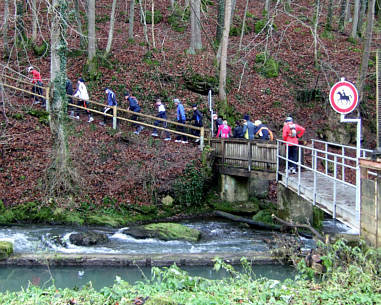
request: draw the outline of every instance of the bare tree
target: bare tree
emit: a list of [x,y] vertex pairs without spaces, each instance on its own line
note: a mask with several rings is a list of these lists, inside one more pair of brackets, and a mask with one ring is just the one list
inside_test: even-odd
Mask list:
[[359,101],[362,102],[363,100],[364,92],[363,94],[364,88],[364,83],[367,75],[371,44],[372,40],[372,36],[374,20],[375,12],[375,4],[376,0],[369,0],[368,12],[367,17],[367,25],[365,35],[363,51],[360,71],[358,83],[359,91]]
[[61,198],[75,194],[76,176],[70,161],[70,155],[68,147],[67,132],[65,127],[67,102],[65,86],[67,77],[66,72],[66,56],[67,44],[66,40],[67,24],[66,16],[67,4],[66,0],[53,0],[51,10],[53,14],[50,31],[51,35],[51,86],[52,90],[51,111],[50,110],[51,117],[50,124],[52,135],[54,142],[54,153],[52,162],[47,172],[47,192],[48,198]]
[[223,31],[224,23],[225,2],[225,0],[219,0],[218,3],[218,10],[217,21],[216,38],[216,42],[219,44],[221,40]]
[[317,68],[318,64],[318,29],[320,10],[320,0],[315,0],[315,7],[314,26],[313,32],[314,42],[314,63]]
[[150,49],[150,42],[148,37],[148,33],[146,19],[146,15],[144,9],[143,10],[142,0],[139,0],[140,12],[143,23],[143,31],[145,38],[147,44]]
[[368,0],[361,0],[360,3],[361,8],[360,9],[358,24],[357,31],[361,37],[363,31],[363,27],[367,5]]
[[82,24],[80,15],[79,2],[78,0],[74,0],[74,9],[75,17],[77,25],[77,29],[78,33],[80,36],[80,47],[81,49],[85,49],[86,45],[86,40],[84,34],[83,36]]
[[38,16],[37,9],[36,0],[31,0],[31,4],[32,16],[32,41],[35,42],[36,42],[37,38],[37,32]]
[[351,38],[356,39],[357,37],[357,30],[359,17],[360,1],[361,0],[354,0],[354,5],[355,3],[353,14],[353,20],[352,25]]
[[96,74],[97,66],[95,58],[96,54],[96,41],[95,20],[95,0],[88,0],[88,58],[89,74],[91,78]]
[[198,50],[202,49],[201,28],[200,20],[201,0],[191,0],[190,5],[191,30],[191,41],[189,51],[190,54],[195,54],[196,50]]
[[340,9],[339,23],[338,28],[340,32],[343,32],[344,30],[346,18],[346,11],[348,0],[341,0]]
[[4,57],[8,58],[9,57],[9,53],[8,34],[8,30],[9,12],[9,4],[8,0],[5,0],[4,5],[4,13],[3,32],[3,39],[4,53]]
[[266,16],[268,16],[270,5],[270,0],[265,0],[264,10],[266,14]]
[[130,2],[129,15],[129,22],[128,35],[129,39],[133,39],[134,37],[134,16],[135,4],[135,0],[131,0]]
[[116,0],[113,0],[112,5],[112,7],[110,19],[110,26],[109,31],[107,44],[105,53],[108,54],[111,50],[112,43],[113,39],[114,28],[115,20],[115,14],[116,4]]
[[246,24],[246,18],[248,7],[249,0],[246,0],[246,3],[244,13],[242,24],[241,35],[240,34],[239,50],[241,50],[242,46],[242,42],[245,30]]
[[332,23],[333,7],[333,0],[329,0],[328,3],[327,13],[325,29],[327,31],[332,31]]
[[232,4],[231,0],[226,0],[225,5],[225,9],[224,16],[225,14],[224,22],[224,26],[221,44],[221,57],[220,62],[219,85],[219,99],[223,101],[226,107],[227,105],[226,87],[227,65],[227,53],[229,38],[230,23],[231,9]]
[[154,0],[152,0],[151,13],[151,30],[152,40],[152,44],[153,48],[156,48],[155,37],[154,31],[155,21],[155,17],[154,19],[155,15],[154,4]]

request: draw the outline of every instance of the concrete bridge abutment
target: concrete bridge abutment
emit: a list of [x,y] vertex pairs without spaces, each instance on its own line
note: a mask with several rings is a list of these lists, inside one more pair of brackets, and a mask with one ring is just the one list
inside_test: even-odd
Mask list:
[[313,207],[312,203],[298,195],[298,193],[290,188],[286,188],[282,183],[278,183],[278,193],[277,202],[278,216],[283,219],[286,219],[293,222],[298,223],[307,223],[307,219],[310,224],[313,224]]
[[243,202],[248,201],[250,197],[262,198],[266,198],[269,191],[269,187],[271,179],[266,175],[262,175],[261,173],[253,173],[247,176],[227,174],[228,173],[220,173],[218,176],[219,184],[219,192],[221,200],[229,202]]

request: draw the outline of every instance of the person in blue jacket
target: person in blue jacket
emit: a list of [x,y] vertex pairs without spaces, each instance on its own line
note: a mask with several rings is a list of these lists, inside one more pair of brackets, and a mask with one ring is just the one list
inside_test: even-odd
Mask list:
[[[111,89],[107,88],[105,88],[106,99],[107,101],[107,106],[103,108],[103,113],[106,114],[111,110],[113,106],[117,106],[117,102],[115,94]],[[103,122],[100,122],[100,125],[105,126],[107,121],[107,117],[105,114]],[[111,113],[112,115],[112,110]]]
[[243,118],[243,130],[244,138],[251,140],[253,140],[255,135],[255,131],[256,129],[254,125],[250,120],[250,119],[249,115],[245,114]]
[[[193,110],[193,115],[190,121],[194,121],[193,125],[197,127],[203,127],[203,117],[202,113],[198,110],[197,105],[198,104],[195,104],[192,106]],[[201,131],[192,129],[192,134],[199,137],[200,136],[200,132]],[[195,142],[199,142],[201,140],[197,139],[196,138]]]
[[[127,110],[140,113],[141,109],[136,97],[132,96],[128,91],[126,92],[125,93],[125,101],[126,99],[129,103],[129,106]],[[139,134],[144,128],[144,127],[135,123],[132,125],[136,127],[136,129],[134,132],[135,134]],[[131,116],[131,120],[137,121],[139,120],[137,114],[136,116],[135,114]]]
[[[179,99],[178,100],[177,98],[173,100],[175,104],[177,107],[177,122],[183,124],[185,124],[186,120],[185,110],[184,107]],[[187,137],[184,135],[178,135],[175,141],[176,142],[188,143]],[[184,126],[178,126],[177,130],[184,133],[185,131],[185,130]]]

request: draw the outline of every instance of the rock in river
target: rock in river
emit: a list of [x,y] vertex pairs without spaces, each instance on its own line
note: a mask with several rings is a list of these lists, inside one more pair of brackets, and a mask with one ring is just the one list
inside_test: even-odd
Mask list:
[[69,239],[72,244],[79,246],[90,246],[107,243],[109,241],[108,236],[104,233],[99,233],[92,231],[87,231],[89,232],[75,233],[71,234]]

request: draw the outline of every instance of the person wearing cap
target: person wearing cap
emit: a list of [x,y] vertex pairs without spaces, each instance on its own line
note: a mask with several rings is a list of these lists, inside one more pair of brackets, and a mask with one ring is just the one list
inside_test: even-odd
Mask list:
[[[177,114],[176,118],[178,123],[185,124],[186,120],[185,110],[184,107],[179,99],[175,98],[173,101],[177,107]],[[187,137],[184,135],[177,135],[175,142],[189,143],[188,142]],[[184,133],[185,131],[185,130],[184,126],[177,126],[177,130],[180,132]]]
[[253,140],[254,138],[255,132],[255,128],[254,124],[250,121],[250,118],[248,114],[245,114],[243,118],[243,130],[244,136],[246,139]]
[[257,120],[254,122],[255,130],[255,137],[257,137],[262,140],[269,140],[273,141],[274,139],[273,134],[269,128],[259,120]]
[[[162,102],[161,99],[157,99],[155,103],[156,106],[159,113],[155,116],[162,119],[167,119],[166,111],[165,107]],[[165,121],[156,120],[154,123],[155,126],[158,126],[162,124],[163,128],[167,128],[167,122]],[[171,138],[168,131],[166,131],[166,136],[164,140],[166,141],[170,141],[171,139]],[[156,128],[155,128],[152,133],[151,135],[154,137],[158,137],[158,132]]]
[[[193,110],[193,114],[191,119],[190,120],[190,121],[194,121],[193,126],[198,127],[203,127],[203,116],[197,107],[197,103],[192,106]],[[200,131],[198,130],[192,129],[192,134],[199,137],[200,135]],[[197,139],[196,138],[195,142],[199,142],[201,140]]]
[[[77,105],[86,108],[88,108],[89,94],[83,78],[79,78],[77,82],[77,88],[75,94],[74,92],[74,97],[78,98],[77,101]],[[90,111],[86,110],[86,111],[88,115],[88,121],[89,123],[93,121],[94,120],[92,116],[91,115]],[[80,108],[77,108],[76,114],[75,118],[79,120],[80,118],[79,114],[80,112]]]
[[288,143],[286,143],[288,150],[288,159],[292,162],[289,162],[289,169],[288,169],[291,174],[295,174],[298,160],[298,147],[295,145],[298,145],[298,138],[302,137],[306,129],[299,125],[294,123],[292,117],[287,117],[284,123],[282,134],[282,139]]
[[[136,98],[137,97],[132,96],[128,91],[126,92],[125,93],[125,100],[129,102],[129,106],[127,110],[128,110],[139,113],[141,110],[140,106]],[[134,132],[135,134],[139,134],[144,128],[144,127],[135,123],[132,125],[136,127],[136,129]],[[134,114],[134,115],[131,116],[131,120],[138,121],[138,116]]]
[[[111,107],[117,106],[117,102],[115,93],[110,89],[106,87],[104,91],[106,95],[107,105],[103,110],[103,113],[106,114],[113,108]],[[100,125],[105,126],[107,121],[108,116],[104,115],[103,120],[103,122],[100,122]]]
[[[33,83],[32,91],[34,94],[43,95],[43,89],[42,91],[43,84],[40,72],[37,71],[33,66],[29,66],[27,70],[29,72],[28,73],[32,74],[32,85]],[[44,104],[45,104],[45,100],[44,98],[33,95],[33,104],[39,104],[41,99],[41,103]]]

